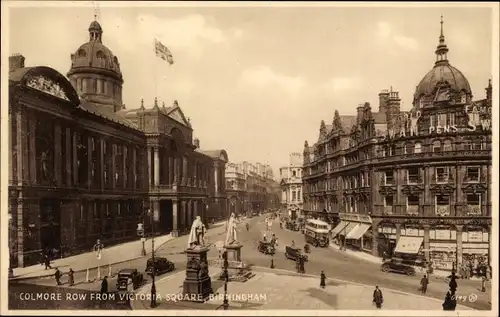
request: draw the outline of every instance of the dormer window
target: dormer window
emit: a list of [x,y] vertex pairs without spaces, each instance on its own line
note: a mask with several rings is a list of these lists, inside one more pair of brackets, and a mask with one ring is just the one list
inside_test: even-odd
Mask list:
[[80,49],[77,54],[79,56],[77,57],[82,57],[82,58],[86,57],[87,54],[85,50],[81,49]]
[[464,104],[467,102],[467,97],[465,93],[462,93],[461,98],[461,103]]
[[422,96],[419,100],[419,107],[424,107],[424,100]]

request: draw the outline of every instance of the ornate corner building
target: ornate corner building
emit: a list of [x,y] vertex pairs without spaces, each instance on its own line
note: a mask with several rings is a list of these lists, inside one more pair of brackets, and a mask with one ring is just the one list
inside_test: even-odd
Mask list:
[[81,46],[71,56],[71,67],[66,77],[50,67],[24,67],[25,58],[21,55],[10,56],[9,91],[9,242],[11,267],[24,266],[39,263],[41,251],[46,248],[55,249],[63,256],[89,251],[99,238],[106,246],[137,239],[137,224],[143,222],[146,234],[151,234],[151,224],[155,221],[155,234],[182,234],[188,230],[195,217],[200,214],[205,221],[226,218],[225,166],[229,159],[225,150],[201,151],[198,140],[192,138],[193,129],[176,101],[172,106],[159,105],[156,97],[149,108],[141,101],[140,109],[126,110],[122,100],[123,79],[118,58],[102,43],[103,30],[96,20],[89,27],[89,41]]
[[303,171],[302,167],[303,163],[303,153],[290,153],[289,162],[288,166],[281,167],[280,171],[281,203],[281,208],[284,209],[288,217],[295,219],[302,216],[303,208],[303,200],[302,175]]
[[272,168],[270,166],[259,163],[253,164],[245,161],[240,163],[228,163],[226,166],[225,176],[226,180],[226,192],[228,203],[229,213],[234,213],[237,215],[247,215],[256,212],[260,212],[266,209],[277,209],[279,206],[279,184],[274,180]]
[[340,116],[336,110],[332,125],[326,125],[322,120],[318,141],[312,147],[305,143],[304,152],[304,191],[305,213],[328,218],[337,226],[332,230],[333,237],[355,248],[378,256],[385,252],[390,255],[395,252],[413,253],[432,260],[435,268],[448,269],[467,260],[481,259],[488,260],[491,253],[491,238],[492,132],[492,87],[490,81],[486,89],[486,99],[473,100],[471,88],[465,76],[448,62],[448,49],[441,24],[441,29],[434,67],[425,75],[416,88],[411,111],[401,111],[399,93],[390,89],[379,93],[379,110],[375,113],[368,102],[358,106],[356,116]]

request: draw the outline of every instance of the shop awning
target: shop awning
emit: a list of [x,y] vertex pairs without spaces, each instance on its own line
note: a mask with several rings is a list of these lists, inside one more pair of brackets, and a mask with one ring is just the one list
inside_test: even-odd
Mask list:
[[410,254],[416,254],[419,252],[421,245],[423,241],[423,237],[417,237],[401,236],[398,241],[396,247],[394,251],[395,252]]
[[346,236],[360,223],[357,222],[349,222],[347,226],[340,231],[340,234]]
[[340,233],[348,224],[348,222],[342,221],[333,229],[332,229],[331,233],[332,237],[334,237]]
[[360,223],[352,230],[347,234],[346,238],[349,239],[353,239],[357,240],[359,239],[367,232],[370,227],[370,225],[362,223]]

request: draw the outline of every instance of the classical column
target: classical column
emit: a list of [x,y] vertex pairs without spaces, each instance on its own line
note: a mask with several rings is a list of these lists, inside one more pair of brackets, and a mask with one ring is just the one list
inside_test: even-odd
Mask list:
[[72,146],[73,160],[72,164],[73,168],[73,184],[78,187],[79,182],[79,178],[78,159],[78,155],[77,146],[78,134],[79,133],[75,132],[72,135]]
[[128,146],[124,144],[123,147],[123,158],[122,162],[123,162],[122,166],[122,170],[123,188],[128,188],[128,173],[129,167],[127,163],[128,150]]
[[148,178],[147,176],[148,182],[148,186],[149,188],[152,184],[152,168],[151,164],[152,160],[152,151],[151,147],[147,147],[147,155],[148,165],[147,163],[148,169]]
[[57,187],[62,185],[62,138],[61,127],[59,122],[55,122],[54,133],[54,176]]
[[423,240],[424,248],[424,253],[425,259],[430,260],[430,225],[424,225],[424,242]]
[[396,244],[398,243],[401,235],[401,224],[397,223],[396,225],[395,223],[396,229]]
[[36,138],[36,133],[37,135],[36,127],[37,121],[31,116],[28,117],[29,125],[29,132],[30,130],[29,139],[29,166],[30,180],[31,184],[36,184],[38,179],[37,176],[37,162],[36,157],[37,159],[36,142],[35,144]]
[[172,200],[172,236],[177,237],[178,235],[178,201],[176,200]]
[[105,140],[101,137],[99,140],[99,170],[100,184],[100,188],[102,189],[106,188],[104,172],[105,170],[106,159],[104,150],[106,145],[105,144]]
[[26,230],[24,227],[24,199],[22,198],[18,198],[17,203],[17,222],[16,226],[17,240],[16,238],[17,244],[17,249],[18,267],[23,267],[24,261],[24,235]]
[[378,222],[373,222],[371,232],[372,230],[372,255],[377,257],[379,256],[378,247],[378,240],[379,236],[378,227]]
[[89,136],[87,138],[87,179],[88,189],[90,190],[93,184],[93,177],[92,173],[93,167],[93,147],[94,143],[93,141],[93,137]]
[[214,176],[215,192],[216,197],[217,195],[219,190],[218,183],[218,167],[216,164],[214,167]]
[[189,229],[193,221],[193,217],[192,206],[193,200],[192,202],[191,200],[187,202],[187,225]]
[[[153,206],[153,220],[156,224],[159,221],[160,217],[160,201],[158,200],[154,200],[153,202],[152,200]],[[154,230],[158,230],[160,228],[158,228]]]
[[181,201],[180,221],[180,230],[183,234],[186,228],[186,201],[182,200],[184,201]]
[[132,152],[132,166],[133,166],[132,170],[132,174],[133,184],[132,188],[135,189],[137,188],[137,180],[136,182],[137,177],[137,173],[136,169],[137,163],[137,150],[135,146],[131,148]]
[[173,157],[169,156],[168,159],[168,185],[172,185],[174,181],[174,161]]
[[174,162],[173,169],[173,182],[177,184],[178,184],[179,180],[179,159],[178,157],[174,157],[173,162]]
[[23,110],[20,106],[16,114],[16,144],[17,166],[17,182],[19,186],[22,186],[24,181],[26,180],[25,173],[29,170],[27,165],[27,153],[26,134],[27,136],[26,121]]
[[424,169],[424,173],[425,177],[424,182],[424,207],[423,205],[424,216],[430,216],[434,214],[432,209],[434,204],[432,194],[430,190],[430,185],[432,182],[433,167],[429,166],[425,166]]
[[66,172],[66,186],[68,187],[72,187],[73,183],[72,182],[72,175],[73,171],[72,158],[71,160],[72,154],[71,156],[72,150],[72,135],[71,130],[70,128],[66,128],[65,137],[65,152],[66,162],[65,166]]
[[111,179],[112,189],[115,189],[117,184],[116,183],[116,163],[117,149],[118,145],[112,142],[111,164]]
[[456,225],[456,266],[454,267],[458,268],[462,264],[463,252],[462,235],[463,229],[463,225]]
[[193,219],[197,217],[199,215],[198,213],[199,201],[197,200],[193,202]]
[[160,166],[159,149],[158,147],[154,147],[154,186],[159,186],[160,176]]

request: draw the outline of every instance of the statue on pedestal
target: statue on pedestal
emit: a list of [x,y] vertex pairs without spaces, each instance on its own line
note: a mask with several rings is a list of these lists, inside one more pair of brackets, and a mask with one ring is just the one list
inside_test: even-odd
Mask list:
[[226,235],[225,244],[226,246],[229,245],[237,243],[237,239],[236,222],[235,215],[236,214],[232,213],[228,222]]
[[205,245],[204,239],[205,231],[206,233],[206,228],[202,221],[200,216],[197,216],[192,225],[188,240],[188,249],[192,249],[197,247],[201,247]]

